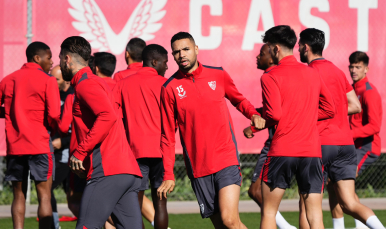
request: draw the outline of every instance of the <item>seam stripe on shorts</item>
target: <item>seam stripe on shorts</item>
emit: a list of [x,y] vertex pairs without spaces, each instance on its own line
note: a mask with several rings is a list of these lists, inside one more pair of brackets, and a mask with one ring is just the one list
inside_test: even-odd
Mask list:
[[323,179],[322,177],[323,181],[322,186],[321,193],[323,193],[325,181],[325,177],[323,176],[324,172],[324,166],[323,162],[321,162],[322,166],[322,173]]
[[372,152],[368,151],[367,151],[365,155],[363,157],[358,165],[358,172],[360,170],[363,164],[366,160],[370,154]]
[[271,157],[268,157],[263,167],[263,180],[264,182],[268,182],[268,174],[269,166],[271,159]]
[[47,174],[47,182],[48,180],[52,174],[53,172],[53,166],[52,153],[48,153],[47,156],[48,154],[48,166],[49,166]]

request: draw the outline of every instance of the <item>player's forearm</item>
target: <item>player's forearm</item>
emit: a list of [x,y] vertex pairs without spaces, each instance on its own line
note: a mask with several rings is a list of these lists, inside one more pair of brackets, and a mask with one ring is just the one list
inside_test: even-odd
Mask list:
[[84,160],[85,157],[92,152],[96,145],[100,143],[104,139],[105,139],[111,129],[116,121],[116,119],[115,115],[108,113],[104,114],[100,114],[95,121],[93,126],[87,134],[83,141],[79,144],[75,152],[74,153],[75,157],[79,159],[80,160]]
[[175,154],[175,147],[167,146],[166,144],[162,143],[161,144],[161,149],[162,157],[164,168],[164,176],[163,180],[175,180],[174,173]]
[[373,123],[369,123],[359,128],[356,128],[352,130],[353,138],[355,139],[360,138],[364,138],[372,136],[380,132],[380,125],[378,124]]
[[237,110],[239,110],[246,118],[251,119],[251,118],[253,115],[257,115],[261,116],[262,115],[258,112],[256,110],[252,104],[246,99],[245,99],[236,105]]

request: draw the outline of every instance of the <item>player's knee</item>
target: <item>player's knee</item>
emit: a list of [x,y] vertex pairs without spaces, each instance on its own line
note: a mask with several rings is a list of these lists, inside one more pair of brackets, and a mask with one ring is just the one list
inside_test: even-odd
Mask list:
[[348,201],[348,202],[340,204],[341,207],[344,213],[349,214],[355,211],[355,209],[357,202],[355,201]]
[[228,228],[237,228],[238,225],[240,221],[238,218],[239,217],[223,216],[222,215],[222,220],[225,227]]
[[261,205],[262,196],[261,192],[261,188],[259,187],[255,188],[252,186],[251,186],[248,191],[248,194],[250,198],[256,201],[258,201]]

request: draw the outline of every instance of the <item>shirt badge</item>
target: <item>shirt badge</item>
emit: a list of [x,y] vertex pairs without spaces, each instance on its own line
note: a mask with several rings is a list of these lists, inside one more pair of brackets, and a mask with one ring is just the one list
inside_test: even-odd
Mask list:
[[176,88],[178,92],[178,95],[180,96],[180,100],[181,99],[186,97],[186,92],[183,88],[181,84],[180,86],[179,86]]
[[216,81],[210,81],[212,82],[208,82],[208,83],[212,90],[215,90],[216,88]]

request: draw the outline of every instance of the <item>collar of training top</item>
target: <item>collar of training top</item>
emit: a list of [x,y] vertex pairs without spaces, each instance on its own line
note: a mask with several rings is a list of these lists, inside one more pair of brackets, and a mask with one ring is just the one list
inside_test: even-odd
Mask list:
[[364,85],[368,82],[368,79],[366,75],[364,78],[359,81],[355,83],[354,84],[355,89],[356,88],[360,87]]
[[147,74],[158,75],[158,73],[154,68],[150,67],[143,67],[141,68],[136,72],[142,74]]
[[294,56],[295,55],[291,55],[287,56],[283,58],[279,61],[278,65],[290,63],[294,63],[294,62],[298,63],[298,62]]
[[179,75],[183,76],[181,77],[190,78],[195,78],[199,77],[201,73],[203,68],[201,63],[198,60],[198,68],[194,71],[191,73],[185,73],[183,72],[179,69],[178,71]]
[[270,71],[275,67],[278,65],[274,65],[276,66],[272,66],[268,68],[264,71],[264,73],[268,73]]
[[43,70],[39,64],[31,62],[27,62],[29,63],[26,63],[23,65],[21,69],[27,69],[25,68],[34,69],[38,69],[42,71],[43,71]]
[[142,62],[137,62],[133,63],[129,65],[128,65],[127,69],[132,69],[133,70],[142,68],[143,65]]
[[85,67],[81,69],[80,69],[74,76],[71,81],[71,86],[74,87],[83,79],[87,78],[88,73],[89,74],[91,75],[93,74],[90,68],[89,67]]

